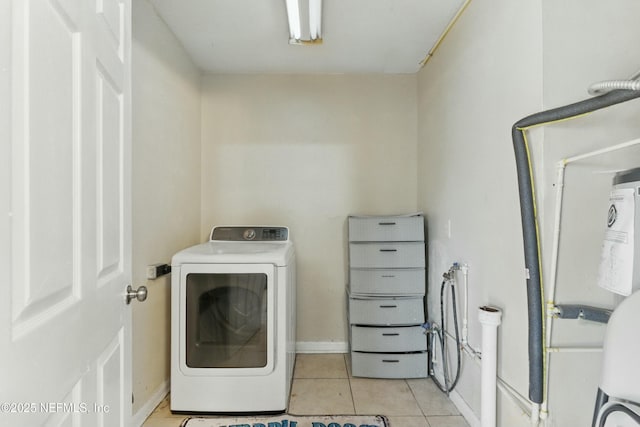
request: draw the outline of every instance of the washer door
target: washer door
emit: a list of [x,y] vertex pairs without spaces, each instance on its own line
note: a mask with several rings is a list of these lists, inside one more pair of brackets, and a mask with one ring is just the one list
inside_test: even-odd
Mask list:
[[238,370],[246,370],[248,375],[257,371],[270,372],[273,365],[274,319],[274,269],[273,265],[255,264],[230,265],[222,264],[203,264],[199,265],[182,265],[181,295],[184,299],[182,304],[181,341],[182,368],[192,374],[204,374],[211,375],[211,368],[218,368],[221,374],[228,369],[232,369],[234,375],[239,374]]

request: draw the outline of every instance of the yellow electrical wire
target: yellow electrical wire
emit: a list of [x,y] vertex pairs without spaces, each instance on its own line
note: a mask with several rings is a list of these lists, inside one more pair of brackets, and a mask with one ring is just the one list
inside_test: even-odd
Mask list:
[[423,60],[419,62],[420,68],[423,68],[433,55],[455,24],[471,2],[471,0],[466,0],[464,4],[460,8],[449,22],[445,29],[436,42],[427,54]]
[[[538,266],[540,274],[540,283],[541,301],[544,302],[544,279],[542,273],[542,255],[541,251],[539,227],[537,208],[537,200],[535,187],[533,166],[532,165],[529,143],[527,136],[527,130],[534,128],[568,121],[591,114],[589,112],[565,118],[536,124],[525,127],[517,127],[516,129],[522,133],[528,164],[533,203],[534,221],[536,232],[536,238],[538,258]],[[546,343],[546,313],[545,304],[541,302],[542,333],[543,365],[543,401],[547,401],[548,387],[547,375],[548,367],[548,359]]]
[[[538,267],[540,274],[539,282],[541,297],[541,301],[544,302],[544,281],[542,273],[542,257],[539,232],[539,228],[537,208],[537,201],[534,178],[534,174],[526,129],[517,129],[521,131],[523,137],[528,164],[532,194],[534,218],[534,222],[536,231],[536,239],[538,259]],[[546,373],[548,368],[547,364],[546,339],[546,314],[544,304],[541,303],[542,334],[543,372],[543,401],[546,401],[547,389]]]
[[529,126],[523,127],[517,127],[516,129],[524,132],[530,129],[551,124],[553,124],[565,122],[578,118],[584,117],[588,115],[592,114],[592,112],[588,112],[584,113],[569,117],[550,121],[548,122],[537,123]]

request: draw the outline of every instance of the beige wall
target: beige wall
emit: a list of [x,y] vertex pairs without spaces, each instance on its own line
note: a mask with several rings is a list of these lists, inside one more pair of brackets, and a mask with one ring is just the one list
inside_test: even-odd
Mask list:
[[153,280],[146,281],[146,265],[163,262],[169,263],[174,252],[199,242],[200,201],[200,74],[175,38],[145,0],[135,0],[133,4],[133,218],[133,281],[136,286],[146,285],[150,294],[146,302],[133,304],[133,370],[134,414],[145,404],[155,404],[156,394],[168,386],[170,367],[170,275]]
[[[507,0],[496,2],[478,0],[473,2],[435,55],[419,74],[418,191],[419,206],[425,211],[428,220],[429,318],[439,321],[439,293],[442,274],[454,262],[467,263],[469,268],[469,342],[475,348],[481,347],[481,332],[477,317],[477,306],[491,304],[503,308],[503,324],[500,329],[499,375],[512,383],[523,395],[527,395],[527,350],[523,261],[515,165],[510,136],[511,125],[525,115],[541,108],[541,53],[540,6],[533,0],[514,2]],[[470,358],[465,358],[461,380],[456,390],[479,418],[480,411],[480,369]],[[500,425],[514,427],[523,420],[509,402],[499,395],[499,404],[503,409],[499,418]]]
[[389,214],[414,211],[416,207],[416,75],[305,75],[210,75],[203,78],[202,130],[202,215],[200,237],[204,240],[213,224],[279,224],[289,226],[296,246],[298,274],[298,340],[303,350],[346,350],[345,267],[346,258],[345,235],[347,214]]
[[[524,395],[528,395],[525,280],[515,165],[510,133],[512,124],[527,115],[587,98],[587,87],[595,81],[628,76],[638,69],[637,57],[627,51],[640,34],[640,29],[630,21],[638,12],[638,2],[623,0],[605,4],[594,0],[565,3],[542,0],[527,0],[522,2],[475,0],[430,62],[419,74],[418,117],[419,162],[418,171],[419,206],[425,211],[429,222],[429,274],[431,295],[436,295],[443,271],[454,261],[470,264],[470,344],[477,348],[482,342],[475,308],[488,302],[504,309],[499,338],[499,375]],[[639,150],[597,159],[568,167],[559,273],[557,303],[577,303],[613,307],[616,299],[596,287],[595,281],[611,174],[602,171],[631,167],[640,157]],[[542,226],[543,258],[547,283],[550,260],[555,165],[560,158],[638,137],[640,102],[632,102],[577,120],[548,126],[530,132]],[[555,425],[589,425],[599,376],[600,354],[555,354],[551,356],[550,415]],[[604,328],[585,321],[555,321],[553,345],[600,345]],[[467,357],[457,391],[479,418],[479,368]],[[516,406],[499,392],[499,425],[511,427],[529,425]],[[438,298],[430,298],[431,313],[440,308]]]

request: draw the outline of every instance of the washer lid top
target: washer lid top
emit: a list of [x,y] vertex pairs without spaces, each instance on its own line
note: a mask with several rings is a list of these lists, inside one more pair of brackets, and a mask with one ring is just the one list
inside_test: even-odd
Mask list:
[[289,239],[288,229],[284,227],[215,227],[212,232],[210,241],[184,249],[173,256],[172,261],[173,266],[190,263],[267,264],[272,264],[278,266],[287,266],[294,253],[293,243]]
[[210,237],[210,241],[241,241],[245,242],[250,241],[263,242],[267,241],[271,242],[276,241],[289,241],[289,231],[287,227],[273,226],[217,226],[212,229]]

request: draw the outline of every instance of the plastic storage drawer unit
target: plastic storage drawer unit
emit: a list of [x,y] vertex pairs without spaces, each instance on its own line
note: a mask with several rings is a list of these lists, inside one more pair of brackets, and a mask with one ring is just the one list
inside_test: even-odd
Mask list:
[[421,325],[425,322],[424,299],[426,287],[424,229],[424,219],[421,214],[406,216],[361,217],[352,215],[348,218],[349,232],[349,300],[350,346],[353,376],[381,378],[421,378],[427,376],[427,340]]

